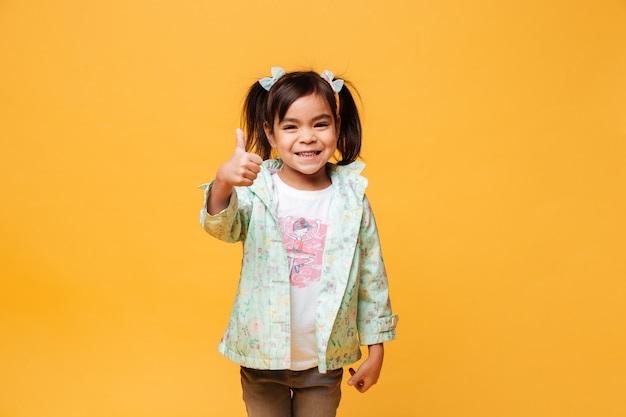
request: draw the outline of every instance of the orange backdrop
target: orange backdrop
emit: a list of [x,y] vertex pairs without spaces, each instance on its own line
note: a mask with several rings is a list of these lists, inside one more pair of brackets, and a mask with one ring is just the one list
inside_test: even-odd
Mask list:
[[394,309],[400,314],[399,339],[389,344],[380,384],[363,396],[346,386],[339,416],[464,417],[614,417],[626,415],[626,243],[626,5],[623,0],[590,1],[570,0],[507,2],[492,0],[296,2],[274,1],[3,0],[0,8],[0,417],[145,417],[245,416],[236,367],[216,352],[236,288],[241,247],[216,241],[201,231],[197,220],[203,194],[194,187],[212,178],[219,163],[231,154],[244,91],[258,77],[268,75],[270,67],[329,69],[353,81],[362,95],[365,136],[364,159],[390,277]]

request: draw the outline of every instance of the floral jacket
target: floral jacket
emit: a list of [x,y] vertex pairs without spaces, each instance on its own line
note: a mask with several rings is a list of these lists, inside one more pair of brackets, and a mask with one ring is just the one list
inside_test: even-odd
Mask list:
[[[331,203],[316,317],[316,334],[319,371],[323,373],[357,361],[361,356],[359,345],[371,345],[395,339],[398,316],[392,314],[387,281],[376,224],[365,191],[367,180],[359,174],[365,166],[360,161],[344,166],[328,164],[334,195]],[[216,215],[208,215],[206,204],[213,183],[200,186],[205,189],[205,203],[200,215],[201,226],[211,235],[226,242],[243,242],[243,259],[238,289],[228,325],[218,349],[228,358],[241,366],[259,369],[290,369],[290,298],[289,265],[276,214],[271,173],[282,169],[282,160],[274,159],[264,161],[261,172],[251,187],[236,187],[228,207]]]

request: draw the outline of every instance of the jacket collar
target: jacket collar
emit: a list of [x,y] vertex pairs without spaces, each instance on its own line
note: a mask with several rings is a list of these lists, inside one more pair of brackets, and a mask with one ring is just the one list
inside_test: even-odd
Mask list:
[[[367,179],[359,174],[366,168],[364,163],[360,161],[356,161],[346,165],[328,164],[332,185],[336,192],[348,188],[362,198],[367,186]],[[258,196],[266,206],[275,209],[275,203],[272,198],[274,184],[271,175],[281,170],[284,162],[280,159],[268,159],[263,162],[261,172],[250,188],[250,190]]]

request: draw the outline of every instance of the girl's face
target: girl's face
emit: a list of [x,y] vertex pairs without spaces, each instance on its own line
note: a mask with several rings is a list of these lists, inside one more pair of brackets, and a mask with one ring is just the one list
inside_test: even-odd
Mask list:
[[286,184],[298,189],[307,190],[317,190],[325,188],[330,185],[330,179],[326,172],[326,164],[333,156],[336,150],[340,123],[336,123],[328,103],[324,98],[316,94],[312,94],[297,99],[288,109],[283,120],[279,121],[275,118],[272,133],[266,124],[265,128],[266,134],[272,147],[276,149],[279,156],[283,162],[283,168],[279,175]]

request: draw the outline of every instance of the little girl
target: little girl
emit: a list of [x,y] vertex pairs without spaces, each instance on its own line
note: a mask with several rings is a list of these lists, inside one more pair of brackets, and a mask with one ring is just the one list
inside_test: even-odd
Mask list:
[[[343,80],[334,79],[332,72],[287,72],[275,66],[271,76],[254,83],[247,94],[242,118],[246,133],[237,129],[235,152],[219,167],[215,179],[205,187],[205,201],[200,217],[203,228],[214,237],[229,242],[243,242],[243,257],[239,286],[227,328],[219,346],[219,351],[240,366],[244,401],[249,417],[335,417],[341,395],[342,367],[356,362],[361,356],[360,345],[368,346],[368,356],[356,372],[351,368],[348,384],[363,393],[378,381],[383,361],[383,343],[396,338],[397,315],[392,314],[385,271],[376,224],[365,191],[368,181],[360,175],[365,165],[358,161],[361,145],[361,122],[353,97]],[[329,162],[338,155],[336,164]]]

